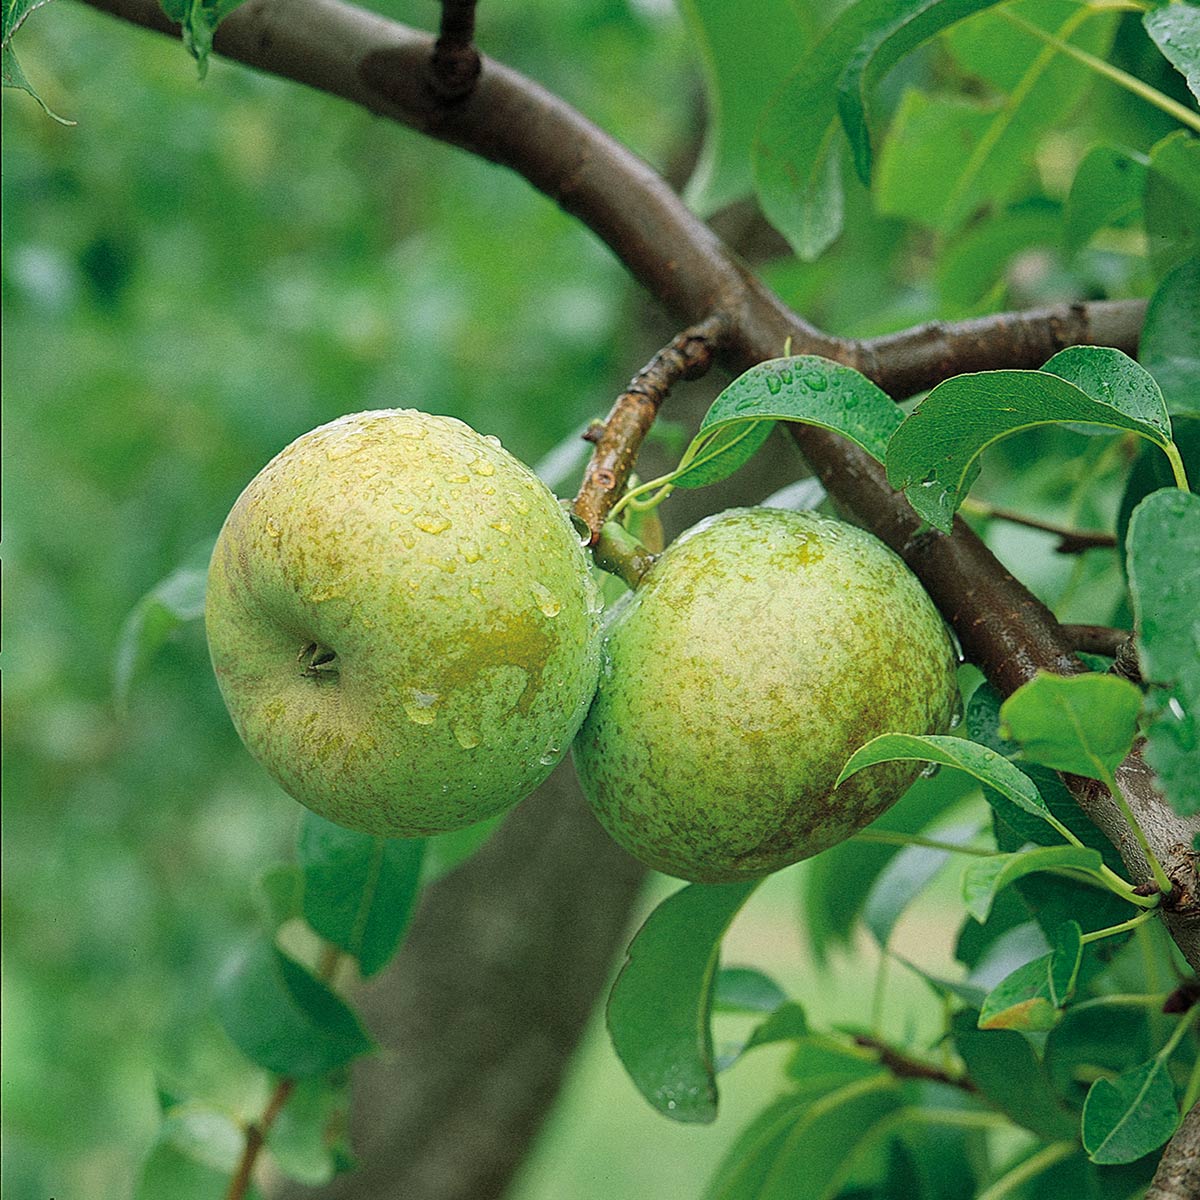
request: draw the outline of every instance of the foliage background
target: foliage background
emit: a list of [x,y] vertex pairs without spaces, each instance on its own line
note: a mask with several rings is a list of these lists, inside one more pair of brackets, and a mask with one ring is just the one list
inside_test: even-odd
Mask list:
[[[456,414],[532,463],[606,406],[658,338],[624,274],[590,235],[515,177],[327,98],[214,60],[202,86],[182,48],[68,3],[37,12],[21,33],[22,66],[55,110],[79,120],[71,130],[48,121],[27,95],[5,93],[4,233],[6,590],[4,880],[5,1187],[11,1197],[124,1196],[157,1125],[155,1086],[187,1088],[253,1111],[264,1086],[221,1035],[206,1003],[227,950],[254,921],[253,879],[290,848],[298,810],[244,755],[220,705],[198,626],[187,627],[137,680],[126,712],[113,702],[113,661],[122,625],[142,594],[182,564],[200,565],[237,491],[287,440],[343,411],[398,405]],[[748,243],[784,296],[833,332],[867,334],[927,319],[1077,295],[1135,295],[1147,286],[1138,246],[1118,236],[1071,257],[1022,212],[1022,242],[957,243],[954,274],[929,233],[874,216],[856,184],[849,194],[848,234],[819,264],[801,267],[767,236]],[[479,36],[489,52],[542,81],[677,179],[697,150],[701,62],[668,0],[525,0],[483,5]],[[515,1193],[521,1200],[573,1196],[694,1195],[775,1076],[779,1057],[770,1050],[729,1077],[721,1121],[713,1131],[672,1127],[644,1108],[595,1027],[560,1107]],[[860,944],[817,981],[795,914],[797,870],[775,878],[732,934],[726,958],[763,964],[820,1019],[866,1007],[874,957]],[[1112,519],[1121,465],[1106,439],[1092,439],[1053,479],[1028,466],[1068,433],[1017,439],[992,459],[980,491],[1090,527]],[[1044,535],[997,527],[993,543],[1067,619],[1109,621],[1120,586],[1111,557],[1055,558]],[[1121,129],[1129,143],[1146,150],[1170,124],[1099,84],[1082,121]],[[1045,145],[1028,204],[1057,215],[1085,127]],[[934,51],[915,56],[888,80],[886,102],[895,105],[903,82],[937,82],[947,63]],[[948,945],[935,893],[909,920],[912,943]],[[381,0],[375,9],[429,27],[437,10],[428,0]],[[891,1000],[888,1011],[902,1025],[917,1009]],[[671,886],[656,880],[642,911]],[[750,222],[735,210],[728,232]]]

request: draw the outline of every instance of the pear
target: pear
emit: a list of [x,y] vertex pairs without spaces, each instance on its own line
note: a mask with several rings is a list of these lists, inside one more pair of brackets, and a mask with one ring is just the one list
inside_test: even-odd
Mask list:
[[594,692],[599,666],[599,598],[578,536],[556,498],[527,468],[492,439],[451,418],[409,410],[382,410],[345,416],[303,435],[278,454],[244,489],[220,531],[209,569],[205,624],[217,682],[238,732],[250,752],[291,795],[324,818],[373,835],[415,837],[460,828],[505,810],[536,787],[570,745]]
[[853,750],[880,733],[941,733],[950,726],[957,702],[955,655],[947,630],[931,600],[900,559],[870,533],[814,513],[759,508],[727,511],[698,525],[672,544],[606,624],[601,683],[572,753],[583,788],[600,822],[616,841],[652,868],[696,882],[728,882],[764,875],[840,843],[879,815],[904,792],[919,768],[907,763],[884,764],[859,773],[835,790],[834,781]]

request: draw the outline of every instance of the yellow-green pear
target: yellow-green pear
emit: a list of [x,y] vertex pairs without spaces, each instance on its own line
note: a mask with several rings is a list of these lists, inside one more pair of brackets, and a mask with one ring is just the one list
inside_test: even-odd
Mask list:
[[455,419],[409,410],[384,410],[348,415],[301,436],[272,460],[242,493],[220,532],[208,574],[206,626],[216,677],[235,726],[250,751],[293,797],[327,819],[373,835],[421,836],[462,827],[502,811],[527,795],[550,771],[579,728],[594,690],[599,666],[599,599],[578,536],[550,490],[498,443]]
[[851,752],[880,733],[943,733],[951,723],[957,700],[955,657],[947,631],[931,600],[900,559],[874,537],[859,529],[816,514],[762,508],[730,511],[701,523],[670,545],[607,624],[599,689],[573,750],[577,772],[598,818],[615,840],[648,865],[666,873],[699,882],[722,882],[760,876],[825,850],[859,830],[899,798],[919,769],[908,763],[885,764],[861,772],[835,790],[833,784]]

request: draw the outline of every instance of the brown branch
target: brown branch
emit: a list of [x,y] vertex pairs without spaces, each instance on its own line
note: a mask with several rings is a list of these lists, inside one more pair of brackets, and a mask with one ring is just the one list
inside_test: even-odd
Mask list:
[[596,443],[574,506],[574,512],[589,527],[591,545],[596,545],[608,513],[622,494],[641,445],[671,387],[680,380],[699,378],[707,371],[729,326],[726,314],[717,313],[681,333],[655,355],[631,380],[625,391],[618,397],[601,428],[590,427],[587,436]]
[[1066,624],[1061,627],[1065,637],[1074,650],[1115,658],[1130,641],[1132,635],[1129,631],[1105,626],[1081,624]]
[[474,36],[476,0],[442,0],[442,12],[439,33],[430,61],[431,83],[435,94],[442,102],[455,102],[464,99],[473,89],[481,71],[481,58],[473,43]]
[[261,1117],[246,1127],[245,1142],[242,1153],[226,1194],[226,1200],[241,1200],[247,1193],[258,1156],[275,1121],[281,1113],[297,1084],[297,1079],[286,1077],[279,1080]]
[[1180,1126],[1171,1139],[1143,1200],[1195,1200],[1200,1194],[1200,1105],[1194,1105],[1184,1116]]

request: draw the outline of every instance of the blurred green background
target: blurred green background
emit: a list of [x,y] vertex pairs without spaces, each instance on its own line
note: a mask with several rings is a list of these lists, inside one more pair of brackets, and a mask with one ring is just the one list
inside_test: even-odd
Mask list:
[[[292,437],[343,412],[387,405],[456,414],[533,463],[607,405],[668,327],[649,330],[638,292],[596,239],[514,176],[321,95],[214,60],[203,84],[181,46],[64,1],[32,16],[18,39],[23,68],[55,110],[79,121],[74,129],[52,123],[27,95],[4,93],[5,540],[4,1187],[10,1200],[125,1197],[157,1126],[156,1081],[252,1105],[263,1087],[225,1041],[207,1009],[212,980],[232,943],[255,919],[252,885],[261,868],[290,853],[298,810],[243,753],[216,694],[198,624],[186,626],[136,679],[126,712],[113,703],[113,663],[122,626],[142,595],[183,564],[201,565],[224,515],[247,480]],[[512,0],[481,6],[480,38],[491,54],[535,76],[673,176],[698,152],[701,69],[669,0]],[[732,1074],[716,1129],[678,1128],[655,1116],[636,1096],[595,1024],[561,1104],[516,1189],[518,1200],[696,1195],[733,1135],[773,1089],[779,1058],[769,1051]],[[939,311],[927,241],[897,238],[895,223],[870,221],[863,194],[851,191],[848,236],[815,268],[780,259],[770,277],[828,328],[859,333],[910,323]],[[776,876],[734,931],[726,958],[766,966],[820,1018],[866,1011],[874,967],[870,951],[838,959],[818,985],[795,920],[796,871]],[[1137,287],[1133,260],[1101,250],[1067,272],[1052,254],[1018,300],[1031,301],[1100,286],[1117,293]],[[1042,572],[1043,594],[1087,594],[1072,618],[1106,620],[1094,579],[1111,571],[1031,551],[1024,531],[1007,531],[1025,568]],[[1076,467],[1085,502],[1059,477],[1022,488],[1089,526],[1107,515],[1117,495],[1087,456]],[[429,28],[438,12],[431,0],[383,0],[373,8]],[[935,898],[914,917],[914,943],[948,945]],[[990,468],[1001,501],[1023,450]],[[889,1003],[902,1025],[918,1008]],[[918,985],[897,977],[892,995]]]

